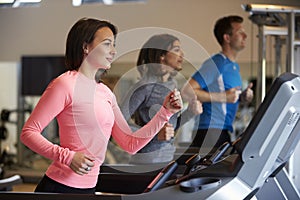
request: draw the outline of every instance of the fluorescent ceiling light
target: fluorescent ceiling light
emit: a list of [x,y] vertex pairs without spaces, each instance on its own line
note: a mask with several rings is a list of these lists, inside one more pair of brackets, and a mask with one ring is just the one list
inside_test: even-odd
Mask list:
[[0,0],[0,8],[7,8],[14,7],[12,8],[21,7],[35,7],[39,6],[42,0]]
[[0,0],[0,3],[13,3],[15,1],[13,0]]
[[16,8],[14,7],[20,7],[21,5],[25,6],[26,5],[32,5],[37,4],[41,2],[41,0],[15,0],[12,6],[12,7]]
[[113,0],[103,0],[103,3],[107,5],[112,5],[113,4]]
[[16,2],[21,3],[38,3],[42,1],[40,0],[0,0],[0,3],[12,3]]
[[15,0],[21,3],[37,3],[41,2],[41,0]]
[[110,5],[124,3],[136,3],[145,2],[148,0],[72,0],[72,5],[74,6],[78,6],[90,4],[97,4],[97,3],[99,4]]
[[75,6],[80,6],[82,4],[82,0],[72,0],[72,5]]

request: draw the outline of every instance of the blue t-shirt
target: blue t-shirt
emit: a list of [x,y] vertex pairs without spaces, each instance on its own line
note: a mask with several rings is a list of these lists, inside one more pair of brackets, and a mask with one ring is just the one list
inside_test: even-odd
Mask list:
[[[238,87],[242,90],[242,82],[240,74],[240,68],[238,64],[230,60],[223,54],[220,53],[213,56],[209,59],[205,61],[201,67],[192,77],[200,85],[202,89],[208,92],[223,92],[229,89],[233,88]],[[238,107],[239,102],[233,103],[203,102],[203,112],[196,121],[195,128],[198,129],[202,129],[215,128],[225,130],[234,131],[232,126]]]

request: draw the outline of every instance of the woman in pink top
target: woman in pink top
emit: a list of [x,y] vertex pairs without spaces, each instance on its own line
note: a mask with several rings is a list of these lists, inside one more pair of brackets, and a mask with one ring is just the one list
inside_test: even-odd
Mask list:
[[[135,153],[147,144],[164,125],[174,113],[178,112],[182,107],[181,96],[177,90],[170,93],[166,98],[162,107],[149,123],[134,133],[130,129],[119,108],[114,95],[108,87],[100,80],[102,72],[108,69],[116,53],[114,44],[117,31],[116,27],[108,22],[95,19],[83,18],[76,22],[69,32],[66,44],[66,64],[69,70],[52,81],[43,94],[24,126],[20,137],[22,142],[32,150],[53,161],[47,170],[43,178],[36,188],[35,192],[72,193],[94,193],[100,168],[104,160],[108,142],[111,135],[119,146],[131,154]],[[53,144],[41,135],[42,130],[56,117],[59,127],[60,145]]]

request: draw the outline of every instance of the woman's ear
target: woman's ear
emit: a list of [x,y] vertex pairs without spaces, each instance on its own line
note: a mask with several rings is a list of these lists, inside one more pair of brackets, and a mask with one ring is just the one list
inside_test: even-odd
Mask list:
[[84,43],[83,46],[83,50],[84,54],[88,54],[89,52],[87,43]]

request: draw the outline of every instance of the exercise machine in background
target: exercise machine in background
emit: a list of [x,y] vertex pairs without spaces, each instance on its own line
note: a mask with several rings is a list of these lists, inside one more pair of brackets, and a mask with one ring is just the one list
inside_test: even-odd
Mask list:
[[7,165],[11,165],[14,163],[11,159],[11,157],[5,149],[2,150],[2,140],[5,140],[8,136],[9,132],[5,125],[7,124],[5,123],[11,123],[17,125],[17,122],[12,120],[11,119],[10,117],[12,113],[16,113],[23,112],[21,113],[31,112],[31,109],[25,110],[13,110],[3,109],[0,115],[1,119],[0,124],[0,191],[11,191],[14,185],[22,183],[22,180],[20,175],[13,175],[9,177],[4,177],[5,172],[5,168]]
[[[286,72],[300,74],[300,6],[271,5],[263,4],[246,4],[241,6],[245,11],[249,13],[249,18],[253,24],[257,25],[258,31],[258,61],[256,89],[255,93],[257,105],[258,106],[265,96],[267,89],[267,70],[272,69],[272,77],[277,78],[281,73]],[[289,161],[287,169],[289,175],[299,190],[300,190],[300,175],[298,167],[300,163],[299,155],[300,153],[300,144],[295,148],[295,152]],[[274,47],[274,54],[272,54],[268,46]],[[273,55],[268,61],[267,57],[267,50],[269,55]],[[270,64],[270,60],[274,60],[274,64]],[[268,43],[272,40],[274,43],[270,44]]]

